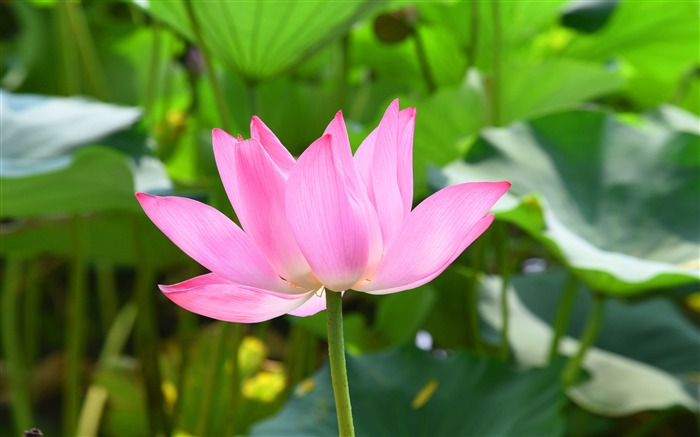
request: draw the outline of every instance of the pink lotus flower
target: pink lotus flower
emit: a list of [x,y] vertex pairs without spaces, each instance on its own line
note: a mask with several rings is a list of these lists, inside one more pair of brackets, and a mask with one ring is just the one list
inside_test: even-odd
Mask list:
[[174,285],[159,287],[168,298],[187,310],[219,320],[249,323],[263,321],[285,314],[308,316],[325,309],[324,289],[339,293],[350,289],[373,294],[388,294],[417,287],[433,279],[448,267],[464,249],[488,228],[495,216],[486,213],[511,185],[507,182],[465,183],[448,187],[430,196],[413,210],[412,149],[415,115],[414,107],[399,111],[398,99],[390,105],[377,128],[366,138],[353,157],[342,115],[339,111],[325,131],[296,161],[269,129],[255,116],[251,123],[251,139],[234,138],[218,128],[213,130],[213,144],[216,161],[225,188],[245,232],[218,210],[191,199],[176,197],[158,197],[140,193],[136,196],[147,215],[177,246],[211,272]]

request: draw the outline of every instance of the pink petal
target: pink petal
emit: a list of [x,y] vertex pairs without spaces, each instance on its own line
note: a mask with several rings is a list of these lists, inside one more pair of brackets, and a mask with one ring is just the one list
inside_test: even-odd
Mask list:
[[419,205],[410,213],[401,229],[389,244],[382,262],[374,278],[355,289],[374,294],[385,294],[414,288],[431,280],[447,268],[467,246],[486,230],[493,220],[493,215],[484,216],[488,211],[510,186],[508,182],[484,182],[480,183],[466,183],[448,187],[434,194]]
[[333,142],[330,135],[325,135],[310,146],[300,157],[290,175],[287,183],[286,202],[287,217],[298,244],[316,276],[328,289],[340,291],[350,288],[360,279],[367,265],[369,253],[369,226],[362,206],[351,193],[345,178],[351,172],[342,168],[343,162],[336,158],[333,148]]
[[177,284],[167,286],[163,285],[159,286],[162,292],[172,301],[186,310],[208,317],[224,321],[246,323],[256,323],[271,319],[297,309],[314,296],[313,291],[299,295],[282,295],[256,288],[241,286],[211,272]]
[[234,223],[219,211],[209,206],[191,199],[176,197],[159,197],[137,192],[136,196],[145,212],[157,227],[184,252],[206,268],[239,284],[246,286],[296,294],[302,291],[291,287],[288,283],[281,279],[251,239]]
[[295,240],[287,220],[285,206],[286,175],[279,169],[257,139],[237,142],[222,130],[214,129],[213,134],[214,152],[217,164],[224,186],[244,230],[252,238],[273,267],[284,279],[307,290],[318,289],[321,285],[312,274],[311,270]]
[[338,111],[335,117],[329,124],[324,132],[324,135],[329,135],[332,143],[331,147],[336,165],[347,188],[348,194],[353,197],[359,202],[365,194],[364,189],[360,182],[353,162],[352,153],[345,123],[343,118],[342,111]]
[[[315,314],[326,309],[326,301],[325,294],[321,293],[315,292],[305,303],[298,308],[292,311],[288,312],[288,314],[296,316],[303,317],[310,316]],[[332,291],[324,291],[327,292],[334,292]]]
[[331,135],[332,147],[336,165],[343,170],[343,180],[352,202],[360,208],[360,214],[365,217],[365,222],[368,226],[369,250],[368,261],[361,277],[370,277],[374,275],[383,255],[384,248],[380,224],[375,207],[369,197],[367,188],[357,171],[355,162],[352,155],[346,126],[343,119],[342,111],[338,111],[335,117],[329,124],[324,133]]
[[257,139],[262,145],[275,164],[283,173],[288,174],[296,162],[290,152],[286,149],[275,135],[257,116],[253,116],[251,122],[250,128],[251,132],[251,137]]
[[383,241],[390,241],[399,229],[411,209],[413,192],[412,169],[412,147],[415,111],[412,107],[399,113],[399,105],[398,100],[394,100],[386,111],[377,129],[365,140],[356,153],[355,160],[360,174],[368,189],[369,195],[376,209],[381,226]]
[[374,191],[372,187],[372,182],[374,150],[376,142],[377,132],[377,128],[375,128],[365,139],[358,148],[354,156],[355,166],[361,181],[367,190],[368,196],[374,206],[376,201],[374,195]]
[[413,150],[413,143],[415,126],[416,108],[407,108],[399,112],[399,131],[397,149],[397,166],[398,180],[404,211],[406,215],[411,211],[413,200],[413,166],[412,162]]

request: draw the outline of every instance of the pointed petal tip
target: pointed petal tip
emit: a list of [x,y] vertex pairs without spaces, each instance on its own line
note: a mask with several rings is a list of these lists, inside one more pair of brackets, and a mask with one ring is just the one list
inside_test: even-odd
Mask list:
[[313,291],[300,295],[286,295],[272,292],[268,290],[246,287],[231,282],[212,273],[192,278],[177,284],[169,285],[158,285],[162,293],[175,304],[191,312],[211,318],[230,322],[249,323],[257,323],[277,317],[295,310],[301,306],[313,296]]
[[312,144],[323,142],[324,145],[330,145],[330,144],[332,141],[333,135],[330,133],[324,133],[320,138],[313,143]]
[[503,190],[504,193],[509,189],[512,187],[512,183],[508,181],[498,181],[500,182],[496,182],[496,184],[499,184]]
[[225,147],[226,144],[237,143],[239,140],[236,139],[231,135],[222,129],[218,128],[214,128],[212,131],[212,143],[214,148],[221,147]]
[[136,198],[140,203],[159,197],[142,192],[136,192],[135,195]]
[[251,135],[253,135],[253,131],[254,132],[259,129],[265,130],[269,130],[269,129],[265,124],[257,115],[252,115],[250,125]]
[[411,118],[415,118],[417,110],[415,107],[409,107],[399,111],[402,113],[407,113],[410,119]]

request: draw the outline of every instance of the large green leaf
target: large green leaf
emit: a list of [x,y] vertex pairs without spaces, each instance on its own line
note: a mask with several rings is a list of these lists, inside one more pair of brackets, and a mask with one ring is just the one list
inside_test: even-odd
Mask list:
[[547,114],[573,107],[581,103],[617,90],[622,86],[623,82],[619,73],[593,64],[567,59],[555,59],[534,63],[512,63],[506,66],[500,99],[500,124],[504,125],[519,120]]
[[[555,1],[541,2],[504,2],[500,11],[502,23],[508,23],[502,27],[502,45],[499,51],[501,67],[499,82],[486,86],[494,91],[497,104],[488,103],[498,108],[497,120],[490,121],[500,125],[576,106],[583,102],[616,91],[622,87],[623,81],[619,70],[602,66],[598,63],[552,56],[551,50],[544,50],[540,46],[547,45],[537,37],[546,38],[546,30],[555,26],[559,13],[560,3]],[[481,68],[492,80],[495,46],[492,13],[491,7],[473,8],[470,2],[424,2],[419,5],[419,10],[428,24],[421,32],[426,46],[430,46],[427,61],[438,83],[456,83],[468,67],[464,53],[474,53],[476,57],[471,64]],[[473,24],[479,26],[474,42],[470,40],[469,27]],[[471,23],[472,13],[479,10],[479,23]],[[484,93],[489,99],[495,98],[493,93]]]
[[141,110],[137,108],[112,105],[76,97],[65,98],[26,94],[15,94],[0,89],[0,112],[2,119],[2,129],[0,133],[1,150],[0,155],[4,163],[8,159],[34,160],[52,158],[64,155],[75,147],[93,142],[132,125],[141,117]]
[[689,1],[655,2],[657,1],[629,0],[620,2],[609,21],[599,32],[588,35],[578,35],[566,48],[567,56],[605,63],[615,60],[622,61],[627,64],[630,78],[629,93],[632,97],[644,106],[656,105],[671,98],[677,90],[679,79],[699,62],[698,43],[700,39],[700,28],[697,24],[698,8],[697,2]]
[[[207,48],[230,68],[251,80],[267,78],[281,73],[346,30],[368,11],[385,3],[365,1],[351,2],[316,2],[296,1],[278,2],[261,0],[252,2],[212,1],[192,1],[191,4]],[[194,33],[183,1],[150,1],[142,2],[150,13],[172,26],[194,42]]]
[[[134,191],[149,191],[170,190],[171,183],[161,162],[152,157],[146,143],[146,136],[138,131],[127,129],[142,115],[138,108],[116,106],[74,97],[70,98],[17,94],[1,91],[2,123],[0,161],[0,179],[3,188],[0,194],[2,205],[0,216],[4,218],[48,214],[71,214],[111,209],[137,210],[138,206],[133,196]],[[106,147],[84,147],[99,144]]]
[[[463,48],[465,53],[470,49],[475,56],[470,63],[486,71],[491,70],[494,60],[495,34],[494,3],[475,4],[469,1],[452,1],[448,2],[419,2],[417,6],[420,16],[427,22],[446,29],[450,31],[457,44]],[[557,25],[561,9],[566,0],[553,0],[551,1],[511,1],[498,3],[498,21],[500,21],[499,33],[501,44],[499,54],[501,59],[516,60],[532,59],[531,52],[537,50],[538,40],[537,36],[548,29]],[[505,70],[504,78],[508,78],[512,71]],[[475,21],[472,14],[476,11],[478,17]],[[472,25],[477,26],[473,34]]]
[[618,4],[618,0],[571,0],[566,6],[561,18],[562,25],[587,33],[593,33],[597,31],[607,23]]
[[473,70],[465,79],[461,85],[440,88],[437,92],[420,101],[402,100],[402,105],[415,106],[417,110],[414,144],[414,181],[416,198],[427,195],[427,173],[428,165],[442,166],[463,155],[470,140],[486,123],[487,104],[480,75]]
[[[700,336],[697,328],[679,312],[669,300],[662,297],[655,297],[627,302],[615,299],[607,299],[601,330],[593,347],[587,353],[582,366],[591,373],[591,379],[568,390],[568,395],[584,408],[603,415],[622,416],[644,411],[681,406],[697,411],[700,407],[697,397],[700,366],[697,360],[697,352],[700,347]],[[509,338],[517,360],[527,366],[546,366],[553,333],[548,323],[553,320],[559,293],[566,281],[565,272],[553,272],[514,278],[509,289]],[[580,285],[568,334],[560,344],[559,353],[572,356],[579,347],[579,342],[574,338],[580,335],[590,307],[591,294],[588,288]],[[501,280],[497,277],[486,277],[481,284],[480,312],[487,322],[497,329],[502,327],[501,296]]]
[[132,172],[127,158],[118,152],[105,148],[80,149],[73,157],[65,157],[65,164],[58,168],[45,173],[21,177],[2,178],[2,217],[15,217],[48,214],[69,214],[109,209],[138,210],[138,205],[134,197],[134,188]]
[[[624,124],[611,114],[599,111],[574,111],[541,118],[501,129],[487,129],[470,150],[466,160],[453,163],[433,179],[436,185],[441,186],[472,180],[510,180],[513,184],[511,192],[496,208],[500,218],[514,222],[547,244],[595,290],[615,294],[630,294],[664,286],[698,282],[698,254],[700,250],[700,142],[697,135],[674,130],[663,123],[643,123],[640,127]],[[539,206],[527,198],[534,193],[539,197]]]
[[134,191],[152,191],[167,190],[170,184],[161,163],[153,158],[145,156],[135,161],[121,153],[107,147],[92,147],[81,149],[69,156],[63,156],[52,159],[26,162],[2,160],[3,176],[0,180],[3,188],[0,198],[2,203],[0,217],[11,218],[49,214],[71,214],[110,210],[122,210],[141,211],[134,197]]
[[[559,412],[566,399],[558,383],[559,363],[547,369],[524,372],[498,360],[477,357],[465,352],[458,352],[442,357],[407,346],[360,357],[347,357],[348,373],[356,435],[381,436],[397,435],[406,436],[507,436],[541,435],[554,436],[563,434],[564,424]],[[301,383],[281,412],[273,418],[257,425],[252,429],[252,435],[318,436],[337,435],[337,424],[329,370],[327,365],[310,379]]]
[[617,56],[623,57],[637,68],[656,76],[677,78],[678,72],[690,67],[698,59],[697,44],[700,33],[697,23],[698,5],[694,2],[651,2],[640,0],[629,0],[620,3],[613,14],[610,22],[600,32],[589,35],[581,35],[572,42],[567,53],[572,56],[601,61],[607,61]]
[[[37,218],[4,226],[2,230],[2,245],[0,245],[0,256],[17,256],[29,258],[45,255],[71,257],[75,252],[76,241],[81,241],[83,254],[90,260],[102,261],[121,266],[147,265],[155,267],[168,267],[178,263],[181,265],[194,262],[178,248],[139,210],[135,212],[106,212],[83,218],[79,230],[71,218],[66,217],[52,218]],[[76,239],[76,231],[81,233]]]

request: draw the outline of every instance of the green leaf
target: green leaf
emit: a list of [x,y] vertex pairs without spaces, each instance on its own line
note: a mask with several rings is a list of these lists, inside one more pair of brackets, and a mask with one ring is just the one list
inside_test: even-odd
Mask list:
[[[700,61],[697,44],[700,39],[700,28],[697,24],[697,3],[680,1],[666,2],[652,2],[640,0],[630,0],[619,3],[609,23],[597,33],[589,35],[578,35],[566,49],[566,54],[580,59],[605,63],[615,60],[621,60],[628,65],[629,74],[632,81],[628,90],[633,98],[646,106],[657,105],[673,96],[677,89],[679,79]],[[648,98],[651,93],[653,99]]]
[[376,318],[374,329],[379,335],[391,344],[407,343],[413,341],[417,332],[422,327],[436,299],[435,292],[431,287],[421,287],[421,288],[400,293],[383,296],[378,300]]
[[[562,435],[564,424],[559,412],[566,400],[557,379],[561,363],[547,369],[524,372],[498,360],[482,358],[461,351],[442,357],[407,346],[356,358],[349,355],[347,363],[356,435],[448,436],[485,436]],[[337,435],[337,425],[329,371],[326,365],[310,379],[301,383],[281,412],[270,420],[256,424],[250,435],[322,436]]]
[[145,435],[148,431],[148,418],[146,413],[145,396],[143,384],[132,365],[117,367],[99,371],[94,375],[95,384],[102,387],[108,391],[108,401],[101,427],[104,432],[111,435]]
[[422,26],[417,29],[419,39],[424,46],[428,66],[437,85],[450,85],[459,84],[463,78],[466,72],[468,63],[465,54],[465,50],[452,35],[450,31],[443,26]]
[[[81,241],[86,258],[91,260],[108,262],[113,265],[124,266],[146,265],[156,267],[170,267],[175,264],[184,265],[194,262],[178,248],[139,210],[135,212],[113,211],[90,215],[82,220]],[[56,218],[34,218],[7,226],[3,231],[0,253],[3,257],[16,256],[30,258],[45,255],[71,257],[75,253],[74,222],[66,216]]]
[[48,172],[21,177],[2,177],[2,217],[17,217],[50,214],[71,214],[111,209],[136,211],[140,208],[134,197],[135,191],[131,167],[128,158],[118,152],[105,148],[91,148],[80,150],[70,157],[61,160],[60,167]]
[[[344,328],[344,338],[346,349],[351,353],[359,352],[367,350],[370,346],[367,340],[367,323],[364,316],[360,313],[352,312],[344,314],[343,320]],[[290,323],[302,326],[315,336],[322,341],[327,341],[327,316],[325,310],[312,316],[304,317],[286,316]]]
[[452,161],[465,153],[468,143],[486,122],[486,103],[480,76],[474,71],[467,75],[463,83],[458,87],[444,87],[425,99],[413,102],[409,99],[402,100],[402,105],[409,106],[415,105],[417,109],[416,124],[414,143],[414,181],[416,197],[428,195],[427,184],[427,173],[428,165],[442,166]]
[[[697,351],[700,346],[700,331],[663,295],[642,300],[626,301],[611,298],[606,301],[603,323],[594,347],[588,351],[582,366],[591,373],[591,379],[568,390],[568,395],[581,406],[596,413],[611,416],[623,416],[643,411],[683,406],[697,412],[700,406],[697,399],[699,366],[697,360]],[[509,288],[510,340],[517,361],[529,366],[546,366],[553,332],[548,323],[553,320],[559,293],[566,281],[565,272],[550,272],[541,274],[514,277]],[[580,335],[591,304],[591,291],[586,287],[580,285],[568,334],[561,342],[559,352],[571,356],[579,348],[576,336]],[[501,329],[501,280],[497,277],[486,277],[481,284],[480,311],[485,320],[496,329]]]
[[561,21],[564,26],[586,33],[593,33],[599,30],[607,23],[614,11],[618,3],[618,0],[572,0],[567,5],[561,17]]
[[[470,150],[466,161],[453,163],[433,179],[437,187],[473,180],[510,180],[513,184],[510,193],[495,209],[499,218],[512,221],[552,248],[594,290],[618,295],[636,293],[660,287],[699,282],[697,266],[700,249],[700,158],[700,138],[695,134],[676,131],[662,124],[645,122],[640,127],[623,124],[611,114],[598,111],[573,111],[554,115],[500,129],[487,129]],[[533,206],[533,192],[540,200]]]
[[62,156],[78,146],[94,142],[111,134],[129,127],[141,117],[141,110],[137,108],[112,105],[76,97],[65,98],[26,94],[15,94],[0,89],[0,107],[2,111],[2,129],[0,133],[0,141],[2,145],[0,156],[3,160],[10,159],[38,160]]
[[697,25],[697,5],[693,2],[651,2],[639,0],[622,1],[613,15],[611,22],[600,32],[592,35],[581,35],[573,41],[567,53],[573,56],[598,61],[607,61],[616,56],[621,56],[637,68],[656,76],[676,78],[678,72],[691,66],[698,57],[697,41],[700,36],[700,29]]
[[[0,217],[5,218],[49,214],[72,214],[111,209],[120,210],[139,210],[133,195],[135,191],[163,191],[171,189],[171,183],[161,162],[150,156],[145,134],[135,129],[127,129],[142,115],[138,108],[116,106],[74,97],[68,98],[15,94],[0,90],[3,124],[0,140],[3,146],[0,152],[0,179],[3,187],[0,197],[3,206]],[[85,147],[85,145],[101,144],[108,147]]]
[[[383,2],[362,1],[349,3],[339,2],[316,2],[290,1],[281,3],[264,1],[248,2],[192,2],[191,3],[207,48],[230,68],[252,81],[271,77],[283,72],[334,38],[340,35],[369,11],[383,4]],[[183,1],[145,1],[148,12],[172,26],[195,43],[193,31]]]
[[567,59],[544,60],[540,63],[515,63],[506,67],[500,101],[500,122],[505,125],[518,120],[539,116],[574,107],[581,103],[617,90],[623,86],[623,80],[619,73],[593,64]]

